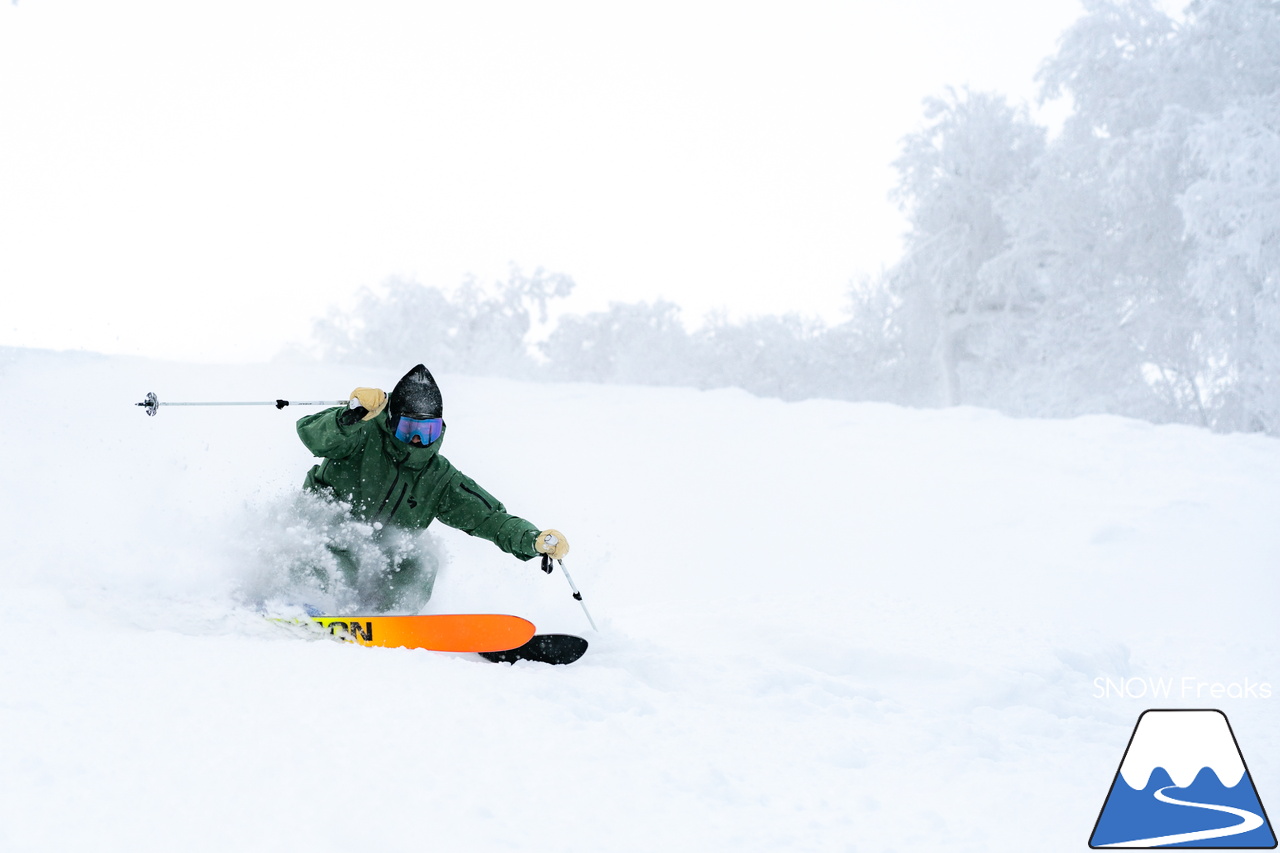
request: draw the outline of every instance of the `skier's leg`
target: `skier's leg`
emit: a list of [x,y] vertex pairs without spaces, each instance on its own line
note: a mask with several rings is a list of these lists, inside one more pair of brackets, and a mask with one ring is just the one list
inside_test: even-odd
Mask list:
[[333,593],[340,587],[355,589],[360,571],[360,563],[356,556],[348,549],[330,542],[326,544],[326,548],[333,557],[336,570],[336,577],[320,577],[321,574],[329,574],[322,569],[313,570],[323,583],[323,591]]
[[389,606],[407,613],[417,613],[430,600],[439,566],[439,560],[433,549],[426,547],[426,538],[415,533],[403,536],[391,556],[386,584],[386,589]]

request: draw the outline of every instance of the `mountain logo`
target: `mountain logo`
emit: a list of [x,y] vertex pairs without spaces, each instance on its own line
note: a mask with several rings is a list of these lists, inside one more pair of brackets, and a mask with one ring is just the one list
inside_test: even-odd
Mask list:
[[1226,716],[1220,710],[1184,710],[1147,710],[1140,715],[1091,836],[1089,848],[1129,848],[1276,849],[1277,841]]

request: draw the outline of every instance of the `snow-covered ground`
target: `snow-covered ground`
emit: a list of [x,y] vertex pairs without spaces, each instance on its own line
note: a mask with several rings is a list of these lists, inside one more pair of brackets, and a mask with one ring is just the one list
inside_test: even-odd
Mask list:
[[[974,408],[924,412],[885,405],[761,400],[740,392],[538,384],[442,375],[449,432],[443,453],[522,516],[566,532],[574,549],[567,562],[602,630],[593,634],[559,574],[551,577],[446,527],[432,528],[450,557],[426,612],[507,611],[591,639],[589,655],[571,667],[489,665],[477,657],[305,641],[261,619],[244,602],[279,514],[313,461],[293,433],[299,410],[170,408],[151,419],[131,404],[153,390],[163,399],[341,399],[354,385],[392,385],[401,372],[277,363],[252,367],[195,366],[86,355],[0,350],[0,536],[0,612],[9,640],[0,647],[0,850],[248,850],[845,851],[1077,851],[1085,846],[1137,716],[1146,707],[1221,707],[1229,716],[1264,804],[1280,811],[1280,659],[1275,638],[1280,537],[1280,441],[1098,417],[1061,421],[1014,420]],[[1097,679],[1174,679],[1169,698],[1098,697]],[[1246,683],[1268,682],[1273,698],[1212,695]]]

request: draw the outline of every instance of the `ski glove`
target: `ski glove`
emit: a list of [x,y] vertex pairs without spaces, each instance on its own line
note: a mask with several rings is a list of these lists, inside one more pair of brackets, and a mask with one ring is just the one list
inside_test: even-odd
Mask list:
[[538,553],[547,555],[556,560],[563,559],[569,551],[569,545],[564,535],[553,528],[540,532],[535,542],[535,548]]
[[361,419],[366,421],[375,417],[383,411],[387,404],[387,395],[381,389],[373,388],[358,387],[352,391],[348,405],[349,410],[364,409],[366,413],[362,415]]

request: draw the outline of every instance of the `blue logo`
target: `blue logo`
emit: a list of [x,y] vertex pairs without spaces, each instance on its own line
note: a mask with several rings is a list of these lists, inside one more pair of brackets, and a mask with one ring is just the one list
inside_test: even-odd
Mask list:
[[1090,848],[1129,848],[1274,849],[1278,844],[1225,714],[1217,710],[1147,710],[1139,718],[1089,841]]

